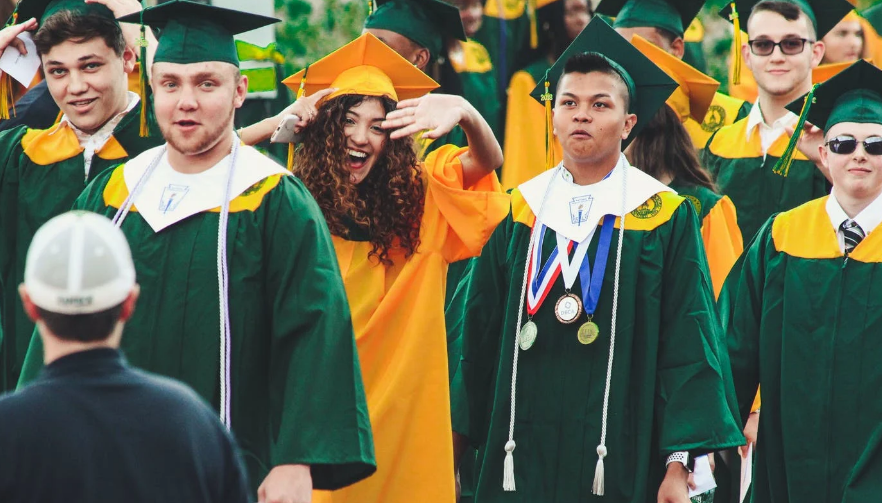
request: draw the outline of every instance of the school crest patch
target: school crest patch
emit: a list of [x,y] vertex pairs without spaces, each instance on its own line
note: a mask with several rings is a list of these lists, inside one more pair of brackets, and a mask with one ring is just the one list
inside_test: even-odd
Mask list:
[[631,215],[639,219],[648,219],[654,217],[661,211],[662,205],[662,199],[657,193],[648,200],[631,212]]
[[715,132],[725,125],[726,117],[727,116],[726,111],[722,106],[713,104],[709,108],[704,120],[701,124],[701,129],[706,132],[712,133]]

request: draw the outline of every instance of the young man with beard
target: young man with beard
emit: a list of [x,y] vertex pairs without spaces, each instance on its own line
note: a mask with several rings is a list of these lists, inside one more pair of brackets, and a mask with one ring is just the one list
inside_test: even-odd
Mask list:
[[[0,349],[0,390],[14,389],[35,325],[25,315],[16,288],[23,278],[25,253],[35,231],[50,218],[68,210],[87,184],[105,169],[160,142],[159,134],[155,129],[151,138],[139,136],[140,97],[127,90],[127,75],[135,66],[138,29],[122,31],[114,16],[141,11],[137,0],[104,0],[90,4],[80,0],[23,0],[16,13],[23,29],[33,29],[38,24],[28,19],[39,19],[39,26],[34,37],[50,94],[64,114],[58,124],[44,131],[20,126],[0,133],[0,282],[5,287],[0,293],[3,303],[3,340]],[[155,39],[148,35],[148,51],[155,49]]]
[[678,85],[600,19],[596,17],[551,68],[548,84],[534,90],[534,97],[554,100],[553,126],[563,151],[563,163],[518,187],[512,194],[511,211],[475,261],[468,285],[463,325],[462,384],[454,389],[454,403],[467,409],[453,418],[457,452],[462,452],[467,440],[479,450],[476,503],[523,501],[551,503],[591,501],[687,503],[687,467],[695,454],[738,445],[744,441],[737,425],[729,375],[697,219],[693,206],[650,176],[629,165],[621,150]]
[[[328,229],[317,204],[300,181],[251,147],[242,146],[233,129],[233,113],[244,102],[248,81],[240,75],[233,34],[274,23],[276,19],[179,0],[143,11],[143,22],[162,30],[151,73],[157,122],[167,143],[152,149],[99,176],[83,193],[74,206],[113,217],[131,243],[142,292],[138,310],[129,324],[122,346],[132,365],[185,382],[219,411],[221,419],[235,433],[259,501],[308,503],[312,489],[336,489],[367,477],[376,470],[366,404],[347,299]],[[35,341],[22,378],[28,378],[39,361],[39,344]],[[138,14],[120,20],[138,23]]]
[[[720,192],[730,197],[738,210],[738,222],[745,240],[749,241],[768,217],[777,212],[787,210],[828,193],[829,183],[817,153],[817,145],[807,145],[795,152],[787,148],[798,117],[784,107],[793,100],[807,93],[812,88],[812,69],[820,63],[824,53],[824,45],[819,40],[851,10],[852,6],[844,0],[746,0],[734,2],[720,14],[730,19],[733,6],[749,38],[741,47],[741,55],[757,80],[759,96],[748,117],[717,131],[708,143],[702,157],[703,164],[714,176]],[[779,160],[792,154],[792,163],[787,170]]]
[[[882,403],[878,399],[882,376],[878,362],[882,356],[882,313],[880,309],[882,262],[882,97],[882,71],[861,60],[817,88],[806,119],[820,129],[818,154],[834,183],[830,194],[769,218],[730,275],[720,299],[721,318],[727,331],[730,360],[742,416],[746,418],[758,381],[762,384],[763,404],[753,485],[753,503],[819,501],[849,503],[876,501],[882,493],[880,442],[882,435]],[[787,109],[796,113],[803,107],[804,97],[798,97]]]

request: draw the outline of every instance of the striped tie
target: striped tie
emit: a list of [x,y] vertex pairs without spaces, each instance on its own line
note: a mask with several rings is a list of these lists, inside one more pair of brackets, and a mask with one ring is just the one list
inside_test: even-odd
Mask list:
[[862,240],[865,236],[864,232],[858,224],[853,220],[845,220],[840,226],[844,236],[845,250],[846,255],[850,254],[853,250]]

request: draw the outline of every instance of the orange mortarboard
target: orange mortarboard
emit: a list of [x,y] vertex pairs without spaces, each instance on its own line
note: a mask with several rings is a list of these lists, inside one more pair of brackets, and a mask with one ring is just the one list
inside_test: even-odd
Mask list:
[[851,66],[856,61],[847,61],[847,62],[824,64],[812,69],[812,84],[822,84],[845,69]]

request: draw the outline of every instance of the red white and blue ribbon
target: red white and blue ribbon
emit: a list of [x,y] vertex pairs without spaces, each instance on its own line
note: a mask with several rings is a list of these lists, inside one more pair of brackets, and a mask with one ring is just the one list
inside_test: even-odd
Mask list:
[[[552,286],[561,272],[561,263],[562,259],[560,251],[557,247],[551,252],[544,265],[540,267],[542,247],[547,227],[537,221],[532,232],[538,233],[533,241],[533,246],[530,251],[528,273],[529,280],[526,297],[527,311],[530,316],[535,314],[546,298]],[[565,259],[572,247],[572,242],[563,257]]]

